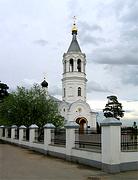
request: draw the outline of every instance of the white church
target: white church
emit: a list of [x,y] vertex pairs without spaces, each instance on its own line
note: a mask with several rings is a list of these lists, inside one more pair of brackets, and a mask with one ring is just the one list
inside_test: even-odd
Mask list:
[[[85,68],[86,70],[86,55],[82,52],[77,40],[77,28],[75,23],[74,22],[72,29],[72,40],[67,52],[63,54],[63,62],[62,60],[63,65],[63,69],[62,88],[62,101],[59,100],[55,98],[54,100],[56,100],[58,104],[60,115],[64,117],[65,121],[65,122],[70,121],[74,121],[80,125],[80,130],[82,131],[87,128],[92,129],[96,129],[96,112],[92,111],[89,105],[86,101],[86,83],[87,85],[86,73]],[[42,83],[42,87],[46,83],[45,79]],[[48,87],[48,82],[47,85]]]

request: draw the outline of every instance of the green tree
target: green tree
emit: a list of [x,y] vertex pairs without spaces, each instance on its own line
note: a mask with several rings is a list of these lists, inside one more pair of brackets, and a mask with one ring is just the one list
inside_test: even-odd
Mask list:
[[8,85],[0,82],[0,102],[2,102],[4,98],[5,97],[9,95],[8,91],[9,87],[7,86]]
[[117,97],[115,96],[109,96],[107,97],[108,101],[108,102],[103,110],[104,114],[104,115],[106,118],[111,117],[113,117],[119,120],[124,116],[124,110],[122,110],[122,104],[118,102]]
[[57,127],[63,126],[64,118],[59,115],[58,111],[58,107],[56,102],[46,96],[45,91],[37,85],[34,85],[31,89],[27,89],[23,87],[17,87],[16,91],[11,93],[8,97],[4,99],[4,102],[0,104],[0,116],[6,124],[11,125],[15,124],[18,126],[22,125],[29,126],[32,124],[36,124],[40,127],[47,123],[52,123]]

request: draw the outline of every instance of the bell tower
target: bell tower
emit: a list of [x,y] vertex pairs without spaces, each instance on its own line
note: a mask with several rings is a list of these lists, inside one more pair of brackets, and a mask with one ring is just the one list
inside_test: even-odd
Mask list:
[[86,101],[86,83],[87,81],[85,71],[86,61],[86,57],[84,53],[82,53],[79,45],[77,39],[77,34],[78,30],[77,29],[75,21],[72,28],[72,40],[67,52],[68,53],[64,53],[63,58],[63,69],[62,88],[62,100],[67,102],[72,103],[78,100]]

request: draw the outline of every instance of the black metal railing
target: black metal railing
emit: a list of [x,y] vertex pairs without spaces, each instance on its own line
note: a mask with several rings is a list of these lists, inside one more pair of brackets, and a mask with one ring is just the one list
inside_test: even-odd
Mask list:
[[52,130],[51,134],[52,132],[52,144],[55,145],[65,146],[66,144],[66,130],[64,129],[56,129]]
[[5,137],[5,128],[3,128],[2,131],[2,137]]
[[75,147],[78,148],[83,148],[91,150],[94,150],[101,151],[101,133],[98,132],[98,134],[96,131],[88,130],[83,130],[83,132],[79,130],[76,130],[75,143]]
[[11,128],[8,128],[7,132],[8,130],[8,138],[11,138]]
[[121,128],[121,151],[138,151],[138,129],[136,129],[129,127],[131,128]]
[[44,129],[43,128],[39,128],[35,130],[35,141],[40,143],[44,143]]
[[25,140],[28,141],[29,141],[30,132],[29,128],[24,129],[26,130],[25,135]]
[[23,128],[23,141],[29,141],[29,128],[25,128],[24,130]]
[[15,139],[19,139],[19,128],[16,128],[15,131]]

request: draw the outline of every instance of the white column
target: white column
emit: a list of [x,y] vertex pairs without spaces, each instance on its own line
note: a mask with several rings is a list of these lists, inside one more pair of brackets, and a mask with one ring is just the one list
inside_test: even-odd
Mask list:
[[5,140],[8,136],[8,129],[9,128],[5,127]]
[[69,72],[69,61],[66,60],[66,72]]
[[1,139],[3,134],[3,130],[4,126],[2,126],[4,125],[0,126],[0,139]]
[[15,129],[18,127],[16,125],[12,125],[11,128],[11,139],[14,140],[15,138]]
[[36,124],[32,124],[29,128],[29,132],[30,130],[29,134],[29,138],[30,146],[34,141],[35,143],[35,130],[39,128],[38,127]]
[[74,59],[74,71],[77,72],[78,71],[77,68],[77,59]]
[[102,170],[111,173],[115,173],[120,172],[120,161],[121,143],[121,127],[120,127],[122,123],[118,120],[114,118],[107,118],[101,123],[102,129]]
[[84,63],[85,62],[81,61],[81,72],[84,72]]
[[52,134],[52,130],[56,128],[55,127],[52,123],[48,123],[43,126],[44,130],[44,142],[45,150],[49,150],[48,149],[49,144],[51,144]]
[[24,134],[24,130],[27,128],[23,125],[19,127],[19,142],[22,142],[23,140]]
[[76,122],[72,121],[70,121],[65,125],[66,131],[66,159],[68,159],[69,160],[71,156],[72,147],[73,149],[75,146],[75,129],[78,129],[79,127],[79,126]]

